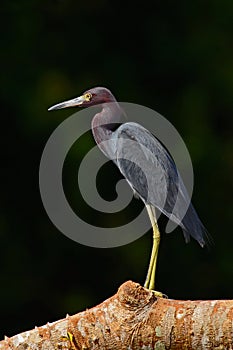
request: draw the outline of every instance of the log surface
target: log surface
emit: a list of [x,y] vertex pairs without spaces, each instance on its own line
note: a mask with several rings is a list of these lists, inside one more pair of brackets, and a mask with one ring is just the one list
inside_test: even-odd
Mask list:
[[85,349],[156,349],[160,350],[179,349],[193,349],[197,350],[208,349],[233,349],[233,300],[184,301],[160,298],[156,298],[152,292],[133,282],[129,281],[120,286],[116,294],[102,303],[90,309],[72,316],[67,315],[65,319],[39,327],[4,340],[0,342],[0,350],[26,350],[41,349],[45,350],[60,349],[68,349],[72,350]]

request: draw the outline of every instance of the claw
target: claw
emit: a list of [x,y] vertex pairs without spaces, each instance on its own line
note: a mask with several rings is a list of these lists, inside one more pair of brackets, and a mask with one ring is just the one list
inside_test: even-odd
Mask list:
[[157,297],[161,298],[168,299],[168,296],[165,294],[164,293],[152,290],[152,291],[155,295]]
[[165,294],[161,292],[153,290],[146,288],[147,289],[153,293],[156,297],[161,298],[168,299],[168,296]]

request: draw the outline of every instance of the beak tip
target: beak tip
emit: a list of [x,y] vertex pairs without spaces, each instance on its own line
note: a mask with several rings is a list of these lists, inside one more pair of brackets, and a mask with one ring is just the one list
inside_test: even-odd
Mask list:
[[51,107],[50,108],[49,106],[48,111],[51,111],[59,109],[60,108],[57,108],[53,106]]
[[62,104],[57,104],[59,105],[54,105],[48,108],[48,111],[57,110],[62,108],[63,107]]

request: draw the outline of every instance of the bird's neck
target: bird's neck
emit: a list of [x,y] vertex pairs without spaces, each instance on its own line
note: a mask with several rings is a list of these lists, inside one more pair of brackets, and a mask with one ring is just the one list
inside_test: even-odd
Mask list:
[[116,102],[112,102],[114,103],[106,103],[102,105],[102,108],[101,112],[95,115],[92,121],[92,127],[94,138],[96,139],[97,143],[109,138],[109,137],[113,131],[114,132],[125,120],[125,114],[118,103]]
[[110,145],[108,144],[107,150],[103,141],[107,141],[112,139],[114,131],[125,121],[125,114],[118,103],[115,100],[114,103],[107,103],[103,104],[101,112],[95,115],[92,121],[92,132],[95,140],[100,149],[108,156],[111,157]]

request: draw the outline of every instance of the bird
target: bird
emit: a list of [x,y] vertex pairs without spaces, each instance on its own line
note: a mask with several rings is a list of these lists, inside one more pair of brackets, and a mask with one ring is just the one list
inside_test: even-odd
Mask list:
[[81,96],[54,105],[48,109],[49,111],[72,107],[86,107],[100,105],[101,111],[93,116],[91,126],[94,139],[96,143],[105,156],[113,161],[132,189],[134,194],[142,200],[147,210],[153,231],[153,242],[148,271],[145,280],[144,287],[153,291],[159,297],[164,297],[163,293],[154,290],[157,259],[160,240],[160,233],[157,221],[157,211],[159,211],[181,227],[186,242],[190,242],[190,237],[194,238],[203,248],[208,242],[208,236],[207,232],[191,202],[190,198],[174,161],[171,155],[164,145],[148,130],[138,123],[132,122],[127,122],[126,114],[109,89],[102,87],[95,87],[85,91]]

